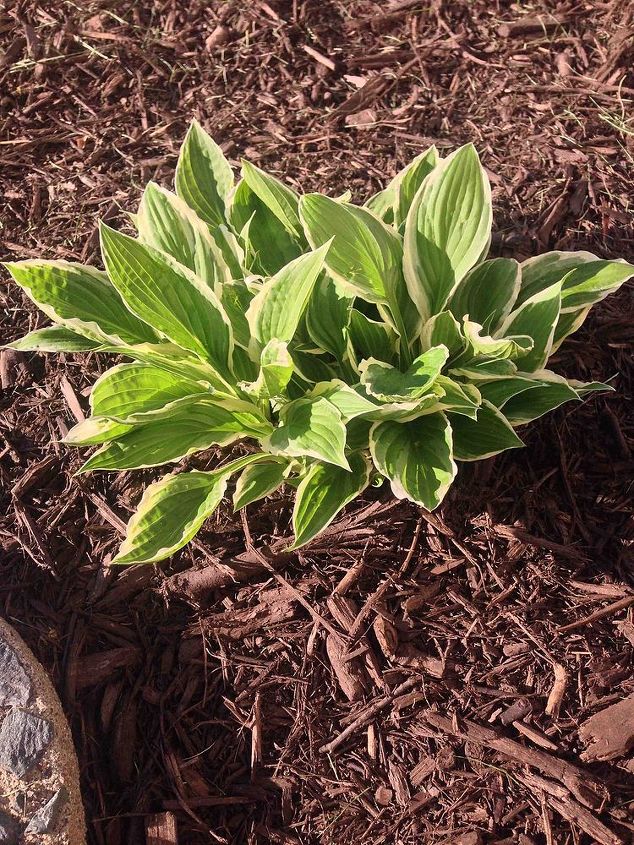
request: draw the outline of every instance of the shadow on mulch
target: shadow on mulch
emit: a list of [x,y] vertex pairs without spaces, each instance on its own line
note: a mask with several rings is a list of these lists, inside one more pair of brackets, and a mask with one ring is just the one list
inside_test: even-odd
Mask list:
[[[526,449],[463,468],[442,510],[431,516],[391,499],[387,489],[372,490],[318,543],[289,557],[279,553],[289,526],[289,499],[276,496],[241,520],[223,509],[190,548],[162,567],[107,568],[124,524],[149,473],[72,478],[81,458],[57,441],[85,410],[88,388],[108,364],[103,356],[32,356],[2,352],[0,412],[0,597],[4,610],[50,671],[74,724],[93,844],[143,843],[149,813],[174,813],[180,843],[474,843],[627,842],[633,834],[634,764],[626,751],[609,763],[584,759],[579,724],[633,692],[632,421],[634,312],[631,287],[602,303],[577,335],[563,346],[553,367],[580,379],[612,379],[617,391],[558,411],[526,429]],[[0,161],[4,199],[3,254],[97,261],[96,220],[104,217],[121,225],[149,178],[171,184],[178,146],[190,117],[199,116],[236,164],[242,154],[307,190],[352,188],[357,197],[368,195],[424,146],[435,141],[444,152],[473,139],[491,175],[495,204],[495,253],[581,248],[632,260],[632,52],[630,4],[536,3],[526,12],[506,2],[400,3],[393,14],[376,2],[150,2],[144,4],[16,2],[1,13]],[[39,325],[39,318],[13,287],[2,288],[1,337],[8,341]],[[247,544],[248,536],[278,574],[273,576]]]

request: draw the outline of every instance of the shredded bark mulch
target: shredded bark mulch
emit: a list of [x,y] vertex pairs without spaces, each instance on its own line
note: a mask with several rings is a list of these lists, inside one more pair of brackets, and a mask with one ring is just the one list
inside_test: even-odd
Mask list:
[[[600,304],[580,332],[563,346],[553,367],[577,378],[610,380],[616,391],[560,410],[525,430],[526,449],[463,467],[452,494],[434,515],[392,499],[386,487],[371,490],[310,548],[285,555],[291,500],[282,494],[235,517],[224,506],[191,547],[161,567],[107,567],[149,472],[73,477],[82,457],[57,441],[86,411],[89,386],[108,365],[105,356],[0,354],[0,600],[3,611],[51,673],[74,728],[92,845],[234,843],[433,844],[631,843],[634,835],[634,590],[632,497],[634,300],[631,287]],[[44,256],[98,263],[96,223],[101,218],[122,226],[149,178],[171,186],[178,148],[191,117],[198,117],[237,166],[242,155],[304,189],[350,190],[362,200],[432,141],[444,153],[471,139],[478,146],[492,181],[496,208],[493,252],[524,257],[546,249],[588,249],[602,256],[633,259],[634,9],[630,2],[411,2],[145,0],[141,3],[10,0],[0,10],[0,148],[3,257]],[[6,343],[45,322],[4,275],[0,335]],[[222,456],[211,452],[196,464],[212,466]]]

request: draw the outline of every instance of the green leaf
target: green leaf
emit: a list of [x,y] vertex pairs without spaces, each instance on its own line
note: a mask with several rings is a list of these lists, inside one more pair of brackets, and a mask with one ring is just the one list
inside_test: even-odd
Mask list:
[[626,281],[634,275],[634,266],[623,261],[598,260],[585,263],[579,267],[570,271],[563,279],[562,285],[561,304],[562,311],[576,311],[581,308],[593,305],[615,291]]
[[123,424],[107,418],[94,416],[83,421],[74,426],[62,440],[66,445],[80,446],[98,445],[117,439],[132,430],[132,426]]
[[284,475],[287,469],[287,463],[282,460],[277,460],[270,458],[269,462],[254,464],[244,469],[236,483],[233,499],[234,512],[269,495],[280,487],[284,481]]
[[219,294],[222,285],[232,280],[232,272],[224,257],[223,253],[212,237],[208,225],[195,214],[185,202],[175,195],[150,181],[144,192],[136,220],[137,227],[142,242],[156,249],[167,253],[198,276]]
[[567,401],[579,399],[578,393],[561,376],[546,370],[541,370],[532,374],[540,380],[540,384],[509,399],[504,406],[504,414],[512,425],[517,426],[533,421],[558,407]]
[[374,195],[366,204],[369,209],[388,224],[394,223],[397,228],[405,221],[410,207],[416,193],[424,181],[437,165],[439,160],[436,148],[432,147],[420,154],[407,166],[400,171],[383,190]]
[[156,340],[157,336],[152,328],[129,311],[119,294],[104,273],[93,268],[64,261],[46,261],[35,259],[17,262],[9,262],[4,265],[17,283],[47,316],[67,329],[95,341],[102,343],[133,343]]
[[355,389],[338,379],[317,383],[307,398],[322,396],[335,406],[345,423],[359,416],[376,410],[378,405],[362,394],[363,389],[359,386]]
[[574,379],[567,379],[568,384],[576,393],[582,399],[594,392],[614,392],[615,388],[608,384],[599,382],[589,382],[585,383]]
[[524,445],[502,413],[491,403],[483,399],[475,421],[463,415],[448,413],[453,433],[453,453],[456,460],[465,461],[472,461],[490,457],[508,449],[520,447]]
[[166,254],[139,242],[102,224],[101,235],[104,262],[110,278],[131,311],[148,322],[177,345],[212,363],[224,377],[228,373],[233,345],[231,326],[220,302],[212,290],[193,273]]
[[303,231],[298,212],[299,197],[296,193],[285,185],[278,179],[263,171],[247,161],[242,161],[242,175],[246,183],[252,191],[282,224],[288,233],[295,239],[299,241],[304,241]]
[[198,122],[194,120],[189,129],[179,155],[175,181],[177,194],[192,208],[201,219],[211,225],[217,225],[226,222],[226,204],[234,183],[234,174],[221,149],[202,128]]
[[565,339],[579,329],[587,317],[591,309],[591,305],[587,307],[565,313],[560,313],[555,329],[550,355],[553,355],[559,348]]
[[150,467],[177,461],[186,456],[214,445],[226,445],[244,437],[261,438],[272,432],[272,427],[252,403],[224,399],[220,406],[213,397],[192,396],[170,403],[169,416],[158,418],[135,427],[120,439],[108,444],[97,452],[81,467],[80,472],[99,470],[130,469]]
[[298,487],[293,516],[294,542],[291,548],[296,549],[306,544],[329,525],[343,507],[359,495],[369,484],[369,462],[361,453],[356,452],[350,455],[350,471],[332,465],[319,463],[312,466]]
[[517,297],[520,287],[520,266],[516,260],[505,258],[496,258],[483,262],[472,269],[459,283],[449,301],[449,309],[460,322],[466,315],[472,321],[482,325],[486,333],[493,331],[510,312]]
[[433,383],[438,376],[448,356],[448,349],[442,345],[431,349],[419,356],[405,373],[386,363],[372,359],[363,360],[359,366],[362,382],[369,394],[384,402],[396,402],[417,399],[429,391]]
[[112,563],[120,564],[157,562],[170,556],[193,538],[204,522],[220,504],[226,488],[227,479],[234,473],[254,462],[266,460],[267,456],[260,453],[243,457],[212,472],[201,472],[195,471],[168,475],[147,488],[135,513],[129,521],[125,539]]
[[437,397],[437,404],[434,409],[440,411],[450,411],[454,414],[463,415],[475,420],[482,398],[479,390],[473,385],[460,383],[447,376],[441,375],[434,381],[433,390]]
[[279,220],[251,189],[243,178],[238,185],[233,195],[230,210],[231,223],[236,232],[240,233],[245,243],[245,248],[253,271],[266,275],[273,275],[302,253],[302,247],[288,232]]
[[542,368],[550,355],[556,325],[560,314],[561,296],[561,282],[557,282],[529,298],[508,315],[496,333],[496,337],[501,338],[508,335],[527,335],[533,339],[534,343],[533,349],[522,358],[521,364],[524,371],[531,372]]
[[506,359],[490,360],[485,360],[481,361],[473,361],[463,367],[454,367],[448,371],[451,376],[456,376],[476,382],[477,385],[482,381],[488,381],[499,378],[506,378],[513,375],[517,372],[517,366],[511,361]]
[[329,276],[325,275],[320,278],[315,286],[309,299],[305,314],[307,329],[311,339],[322,349],[341,361],[345,355],[348,339],[348,334],[347,330],[350,319],[350,310],[353,299],[343,291],[342,286]]
[[515,304],[516,308],[534,295],[550,287],[555,283],[560,281],[572,270],[588,262],[594,262],[598,260],[596,255],[585,251],[568,252],[558,251],[552,251],[526,260],[521,265],[521,281],[520,290]]
[[359,355],[366,358],[372,358],[393,363],[396,359],[397,337],[391,328],[382,321],[374,321],[358,310],[353,308],[350,313],[349,335],[355,352]]
[[157,410],[176,400],[196,394],[209,393],[208,389],[199,383],[148,364],[136,364],[129,363],[118,365],[107,371],[95,382],[90,397],[92,413],[96,416],[109,417],[125,423],[138,422],[137,415]]
[[261,353],[258,379],[250,384],[241,384],[242,389],[256,401],[260,401],[284,396],[288,384],[293,374],[294,366],[291,356],[288,351],[287,343],[274,339],[267,343]]
[[376,423],[370,432],[370,449],[374,463],[379,472],[390,480],[392,492],[399,499],[408,499],[432,511],[440,504],[455,477],[457,469],[452,456],[452,433],[450,424],[443,413],[423,416],[413,422],[401,423],[389,421]]
[[474,148],[469,143],[444,160],[423,183],[412,203],[405,226],[404,255],[403,269],[409,293],[424,321],[444,309],[453,291],[466,274],[478,261],[488,246],[492,219],[490,185]]
[[274,339],[288,343],[293,339],[303,312],[323,266],[330,242],[325,245],[294,260],[265,282],[250,304],[246,315],[252,336],[262,347]]
[[424,349],[429,349],[436,346],[443,345],[448,349],[450,360],[465,350],[465,339],[458,322],[450,311],[443,311],[429,319],[424,325],[421,334],[421,343]]
[[253,297],[252,293],[243,281],[232,281],[222,285],[219,294],[220,300],[232,327],[235,343],[244,349],[248,349],[250,341],[250,331],[246,314]]
[[280,425],[262,444],[263,448],[273,454],[294,457],[311,457],[349,469],[349,465],[344,453],[346,438],[346,430],[340,412],[324,397],[298,399],[287,404],[280,409]]
[[479,385],[479,389],[483,398],[498,408],[502,408],[509,399],[526,391],[531,390],[542,383],[533,375],[518,374],[508,378],[500,378],[490,382]]
[[463,324],[463,333],[466,340],[466,349],[454,363],[459,366],[466,366],[472,361],[484,358],[501,360],[507,358],[513,360],[524,358],[532,351],[534,344],[533,338],[526,334],[522,335],[512,335],[505,337],[492,337],[482,334],[483,328],[480,324],[469,321],[465,318]]
[[92,350],[100,347],[99,343],[74,332],[60,325],[54,325],[33,331],[6,346],[16,350],[28,352],[34,351],[41,352],[78,352]]

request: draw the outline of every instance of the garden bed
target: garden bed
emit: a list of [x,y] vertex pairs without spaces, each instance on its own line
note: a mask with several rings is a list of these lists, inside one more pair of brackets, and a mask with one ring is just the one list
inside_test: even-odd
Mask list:
[[[527,447],[477,465],[463,465],[451,494],[433,515],[392,499],[386,486],[370,490],[313,544],[289,556],[283,552],[290,525],[290,499],[278,494],[239,518],[224,506],[189,549],[159,567],[107,568],[149,472],[73,477],[82,457],[56,441],[87,412],[87,389],[108,364],[98,355],[37,356],[1,351],[0,442],[0,600],[3,613],[50,671],[75,732],[91,844],[142,843],[162,826],[167,843],[455,843],[630,842],[634,831],[634,762],[626,733],[607,729],[632,719],[634,627],[632,488],[633,299],[631,285],[602,304],[558,353],[555,368],[581,380],[612,380],[616,392],[564,407],[526,430]],[[343,2],[157,3],[18,4],[0,16],[1,76],[2,257],[46,257],[97,263],[97,220],[123,225],[149,178],[171,186],[178,147],[191,117],[197,116],[236,164],[243,155],[304,191],[349,189],[364,198],[432,141],[443,154],[473,140],[491,177],[496,212],[492,253],[525,257],[547,249],[587,249],[605,257],[633,258],[632,189],[633,11],[625,4],[535,3],[529,11],[503,2],[402,3]],[[11,341],[42,322],[14,285],[1,287],[0,337]]]

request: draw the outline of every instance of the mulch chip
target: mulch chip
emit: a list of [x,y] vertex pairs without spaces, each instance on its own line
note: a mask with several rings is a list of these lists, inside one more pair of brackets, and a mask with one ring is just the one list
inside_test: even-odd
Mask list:
[[[39,356],[0,352],[0,598],[2,609],[50,671],[75,729],[91,843],[261,843],[354,845],[628,843],[634,834],[634,763],[631,744],[634,632],[632,488],[634,303],[631,287],[604,301],[559,353],[553,367],[581,380],[610,380],[616,391],[559,410],[525,430],[526,449],[475,465],[464,464],[450,496],[434,515],[393,499],[386,487],[369,490],[311,547],[286,555],[291,499],[278,494],[240,519],[223,506],[191,546],[162,567],[108,568],[123,528],[152,471],[74,478],[81,456],[58,441],[87,412],[88,389],[109,362],[98,354]],[[236,166],[243,155],[303,190],[351,191],[363,200],[431,142],[444,154],[467,141],[475,142],[491,177],[495,207],[493,252],[524,257],[546,249],[589,249],[601,256],[633,258],[632,204],[634,8],[627,2],[514,4],[481,0],[425,3],[323,0],[149,2],[16,0],[0,10],[0,189],[3,195],[2,255],[98,262],[97,220],[123,227],[148,179],[171,186],[179,144],[192,117],[200,118]],[[14,285],[1,286],[0,337],[6,342],[46,323]],[[193,466],[213,466],[219,452],[188,459]]]

